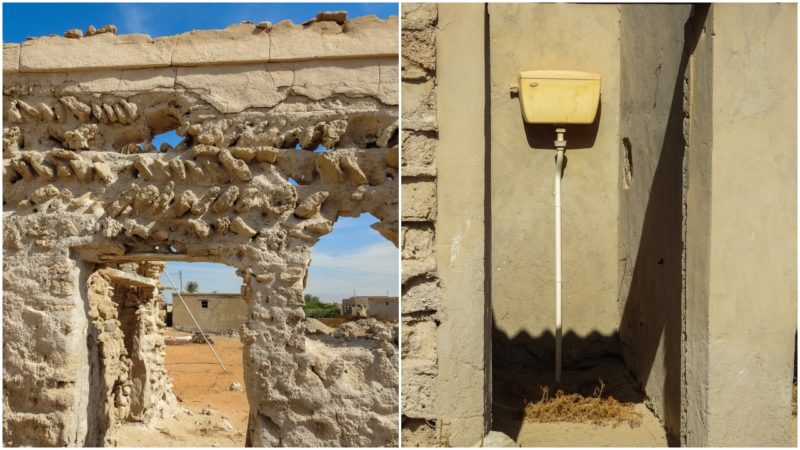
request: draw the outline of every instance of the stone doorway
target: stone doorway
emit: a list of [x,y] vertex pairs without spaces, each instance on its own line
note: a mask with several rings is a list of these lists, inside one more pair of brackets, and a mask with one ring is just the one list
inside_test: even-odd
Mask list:
[[164,264],[157,262],[122,263],[96,270],[88,277],[86,285],[87,314],[88,322],[87,349],[89,372],[87,411],[87,444],[97,446],[117,445],[113,436],[114,426],[124,422],[147,423],[173,412],[177,404],[164,364],[163,314],[158,279]]

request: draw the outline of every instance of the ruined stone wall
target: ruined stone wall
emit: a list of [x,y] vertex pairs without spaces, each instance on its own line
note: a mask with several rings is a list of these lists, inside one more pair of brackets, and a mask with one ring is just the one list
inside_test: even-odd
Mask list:
[[[373,228],[396,244],[398,232],[397,69],[397,21],[365,18],[348,21],[324,15],[301,26],[285,21],[272,26],[246,24],[156,39],[141,35],[117,36],[110,32],[79,39],[43,38],[4,46],[3,124],[4,286],[4,443],[8,445],[92,445],[110,425],[88,413],[109,400],[104,385],[90,366],[97,353],[85,345],[93,326],[89,291],[104,299],[109,288],[93,273],[114,263],[171,260],[222,262],[238,268],[249,309],[248,320],[243,329],[245,380],[250,408],[248,444],[262,446],[392,446],[397,440],[397,355],[393,347],[355,339],[347,345],[329,345],[304,336],[302,302],[304,282],[312,246],[342,216],[354,217],[369,212],[380,220]],[[174,129],[184,140],[174,147],[153,148],[152,136]],[[146,354],[158,344],[139,337],[140,351]],[[123,351],[116,336],[112,358],[122,359]],[[347,377],[337,361],[352,361]],[[353,376],[363,381],[356,392],[351,387]],[[364,355],[352,357],[353,346]]]
[[441,320],[441,289],[435,258],[437,200],[436,189],[436,150],[438,135],[437,129],[435,92],[436,78],[436,47],[437,5],[404,3],[402,7],[402,56],[401,60],[403,103],[402,122],[402,221],[402,349],[403,367],[402,406],[404,443],[411,443],[416,435],[427,443],[441,438],[437,394],[438,356],[436,345],[438,328]]
[[491,357],[491,328],[489,304],[486,300],[485,203],[485,72],[481,69],[485,57],[484,38],[485,8],[483,4],[424,5],[406,5],[404,12],[403,51],[404,55],[403,76],[403,180],[404,253],[403,274],[404,386],[404,440],[406,444],[468,446],[480,440],[490,427]]
[[174,411],[177,404],[165,366],[166,351],[164,342],[162,298],[158,290],[159,278],[165,266],[163,262],[124,263],[117,268],[108,267],[97,270],[87,280],[88,315],[90,319],[87,342],[89,354],[90,380],[98,385],[89,389],[89,410],[95,414],[94,420],[89,418],[86,443],[96,446],[112,446],[118,443],[113,437],[114,426],[123,421],[148,422]]

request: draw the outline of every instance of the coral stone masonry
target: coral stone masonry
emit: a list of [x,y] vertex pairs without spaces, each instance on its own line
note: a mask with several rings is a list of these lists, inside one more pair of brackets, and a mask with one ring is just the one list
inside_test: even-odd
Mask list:
[[[397,17],[348,19],[332,12],[305,23],[245,24],[154,39],[144,35],[116,35],[112,29],[91,36],[45,37],[3,47],[3,229],[4,233],[3,352],[3,444],[11,446],[113,446],[113,428],[122,421],[148,422],[176,407],[165,368],[158,278],[165,260],[222,262],[237,268],[248,309],[243,331],[245,384],[250,410],[246,444],[257,446],[395,446],[398,439],[398,360],[396,339],[386,336],[320,340],[304,333],[303,292],[312,246],[333,227],[338,217],[370,213],[380,220],[372,228],[396,244],[398,236],[397,59]],[[151,144],[154,136],[173,130],[184,139],[177,146]]]

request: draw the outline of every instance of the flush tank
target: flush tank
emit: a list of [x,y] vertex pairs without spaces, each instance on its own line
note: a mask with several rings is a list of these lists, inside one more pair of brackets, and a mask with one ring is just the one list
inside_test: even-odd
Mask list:
[[553,70],[521,71],[519,78],[519,91],[520,101],[524,122],[534,124],[589,124],[593,122],[598,108],[601,78],[599,74],[579,71]]

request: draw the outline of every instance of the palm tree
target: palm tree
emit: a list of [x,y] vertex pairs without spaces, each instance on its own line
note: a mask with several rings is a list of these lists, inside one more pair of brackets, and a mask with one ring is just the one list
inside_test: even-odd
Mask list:
[[198,292],[199,288],[199,283],[195,281],[188,281],[186,285],[186,292],[189,293],[194,293]]

